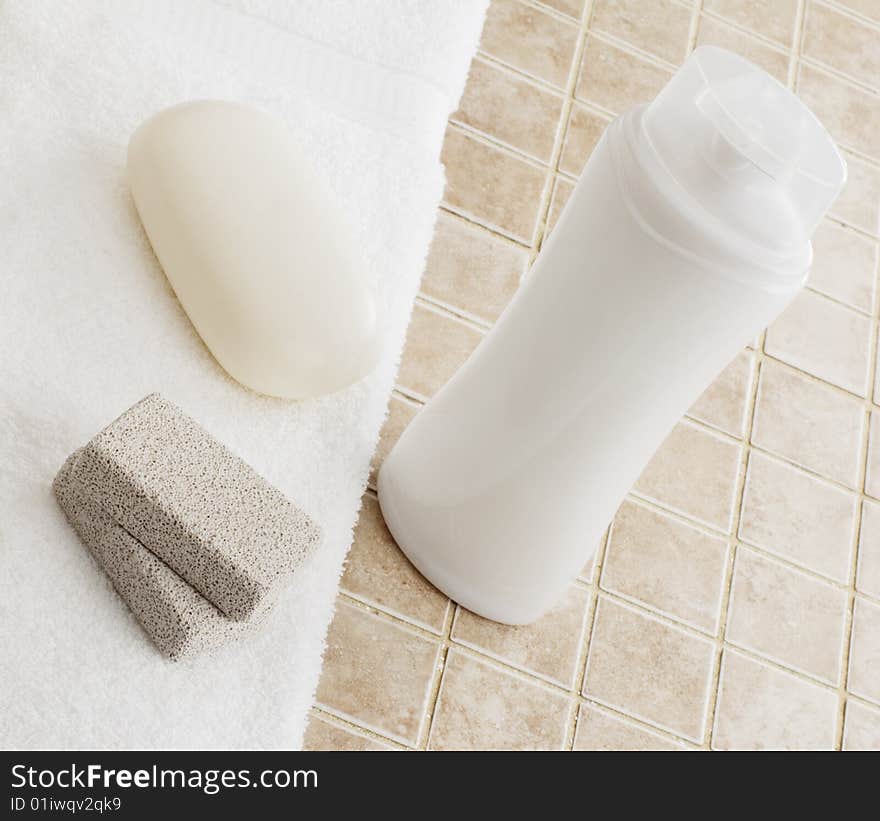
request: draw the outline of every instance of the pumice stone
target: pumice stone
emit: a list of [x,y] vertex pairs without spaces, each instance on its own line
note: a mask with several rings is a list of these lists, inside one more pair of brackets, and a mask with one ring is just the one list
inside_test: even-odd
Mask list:
[[214,357],[233,378],[257,392],[281,398],[305,398],[342,390],[371,371],[378,360],[382,343],[373,291],[364,278],[351,228],[346,224],[342,208],[285,125],[272,116],[240,104],[216,101],[195,101],[174,106],[153,116],[137,129],[129,142],[127,170],[134,202],[153,249],[186,313]]
[[322,541],[318,525],[275,488],[174,405],[155,393],[132,407],[69,458],[55,480],[54,491],[66,515],[160,650],[174,659],[221,643],[260,621],[282,589]]
[[214,648],[240,635],[260,621],[259,616],[247,621],[232,621],[111,518],[90,496],[74,470],[82,451],[76,451],[65,463],[54,482],[54,491],[70,522],[159,650],[172,660],[184,659]]

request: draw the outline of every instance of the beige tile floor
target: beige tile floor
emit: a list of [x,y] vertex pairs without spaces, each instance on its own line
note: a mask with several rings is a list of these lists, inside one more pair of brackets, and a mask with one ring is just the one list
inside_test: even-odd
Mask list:
[[738,50],[796,89],[831,129],[846,153],[851,181],[816,237],[811,285],[764,335],[734,360],[669,436],[625,501],[595,558],[553,611],[533,626],[513,628],[490,623],[457,606],[423,580],[399,553],[383,524],[373,490],[368,491],[344,577],[306,743],[311,749],[575,749],[880,748],[880,373],[877,369],[878,218],[880,207],[880,0],[702,0],[494,0],[460,109],[451,119],[443,154],[449,181],[376,464],[423,405],[466,359],[507,303],[557,218],[589,153],[609,120],[630,105],[651,98],[695,45],[709,42]]

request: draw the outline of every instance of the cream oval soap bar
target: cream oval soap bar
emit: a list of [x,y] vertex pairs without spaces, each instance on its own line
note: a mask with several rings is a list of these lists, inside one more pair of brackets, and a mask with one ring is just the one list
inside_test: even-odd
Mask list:
[[197,100],[166,109],[139,126],[129,142],[127,168],[134,201],[153,249],[184,309],[212,354],[232,377],[259,393],[288,398],[304,398],[340,390],[367,374],[377,362],[381,344],[374,295],[359,266],[354,239],[333,196],[285,125],[270,115],[236,103]]

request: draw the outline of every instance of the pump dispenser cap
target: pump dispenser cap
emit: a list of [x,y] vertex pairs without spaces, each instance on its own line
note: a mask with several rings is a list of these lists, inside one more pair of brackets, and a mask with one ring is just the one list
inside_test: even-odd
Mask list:
[[[698,47],[645,111],[643,130],[654,152],[675,180],[703,207],[725,224],[764,249],[783,254],[805,244],[846,182],[846,166],[830,135],[810,110],[796,96],[766,72],[741,57],[715,46]],[[695,146],[695,150],[682,150],[685,145]]]

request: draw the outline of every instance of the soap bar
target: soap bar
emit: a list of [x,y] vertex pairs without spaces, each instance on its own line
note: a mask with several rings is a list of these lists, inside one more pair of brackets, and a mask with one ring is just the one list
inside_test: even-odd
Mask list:
[[373,291],[362,270],[352,231],[345,214],[346,203],[334,198],[325,180],[317,174],[291,132],[276,118],[247,106],[219,101],[194,101],[166,109],[145,122],[134,132],[128,148],[127,171],[135,205],[159,262],[189,318],[215,358],[234,379],[260,393],[287,398],[302,398],[329,393],[346,387],[374,369],[382,345]]
[[321,541],[321,530],[308,516],[244,462],[178,408],[158,394],[151,394],[127,411],[80,449],[73,472],[84,493],[116,523],[169,567],[228,618],[239,621],[249,618],[276,595],[285,580],[295,573]]
[[234,621],[227,617],[117,523],[89,496],[85,485],[76,474],[76,467],[81,451],[76,451],[67,460],[54,481],[53,489],[69,521],[107,575],[138,621],[160,651],[172,660],[182,660],[213,649],[244,634],[257,625],[268,610],[268,606],[248,621]]

